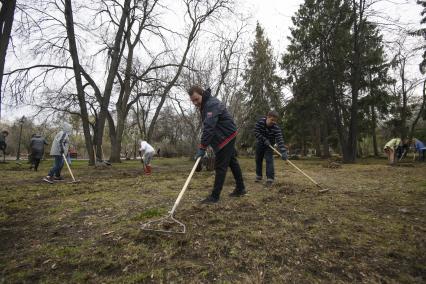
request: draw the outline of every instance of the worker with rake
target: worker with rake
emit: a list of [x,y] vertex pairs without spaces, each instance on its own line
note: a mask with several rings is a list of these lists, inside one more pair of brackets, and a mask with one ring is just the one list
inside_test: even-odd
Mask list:
[[155,149],[146,141],[144,140],[140,142],[142,143],[141,144],[139,152],[144,166],[144,171],[145,175],[151,175],[152,173],[151,161],[155,153]]
[[6,138],[9,134],[10,133],[6,130],[2,130],[0,134],[0,151],[4,152],[3,153],[3,162],[5,162],[6,150],[7,147]]
[[271,186],[274,181],[274,174],[273,151],[271,147],[275,144],[277,144],[283,160],[287,160],[287,151],[284,145],[283,136],[280,127],[276,124],[279,117],[278,111],[272,110],[268,112],[267,117],[263,117],[257,121],[254,131],[256,139],[256,150],[255,154],[256,168],[256,177],[255,182],[260,182],[262,179],[262,167],[264,157],[266,162],[266,178],[267,176],[266,185]]
[[395,137],[387,142],[384,147],[384,151],[388,158],[389,165],[394,165],[396,161],[396,152],[397,148],[401,145],[401,139]]
[[420,140],[415,138],[412,139],[412,144],[414,148],[414,152],[416,153],[417,151],[419,154],[419,161],[425,161],[426,151],[426,147],[424,143]]
[[223,187],[228,167],[230,167],[236,182],[236,187],[230,196],[235,197],[244,196],[246,192],[243,180],[241,169],[236,156],[235,142],[238,131],[235,123],[232,117],[227,110],[223,103],[211,95],[211,91],[209,88],[205,90],[198,86],[194,86],[189,89],[188,93],[193,104],[200,110],[203,123],[203,130],[201,138],[201,142],[195,158],[204,157],[206,150],[209,145],[212,147],[215,154],[215,179],[213,189],[210,195],[201,202],[204,203],[216,203],[219,199],[221,191]]
[[63,180],[63,177],[61,175],[61,171],[64,165],[64,156],[68,156],[69,145],[70,141],[69,140],[69,136],[71,133],[72,129],[71,125],[65,122],[62,127],[62,130],[57,133],[52,143],[50,154],[54,159],[54,163],[47,176],[43,180],[49,183],[53,183],[54,180]]

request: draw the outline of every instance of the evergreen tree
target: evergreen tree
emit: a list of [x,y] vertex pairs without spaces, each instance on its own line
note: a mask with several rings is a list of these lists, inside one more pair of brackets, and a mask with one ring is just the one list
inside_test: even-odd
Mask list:
[[251,51],[249,52],[248,65],[243,78],[245,81],[243,105],[247,111],[247,115],[245,119],[246,124],[243,130],[243,139],[249,143],[253,142],[252,133],[256,121],[262,116],[266,115],[269,110],[274,109],[281,113],[282,108],[281,95],[281,89],[282,81],[280,77],[276,75],[276,66],[270,41],[265,36],[263,28],[257,22],[256,29],[255,39],[251,46]]
[[[343,0],[306,0],[292,19],[294,26],[291,33],[290,44],[281,61],[281,66],[287,73],[286,82],[291,86],[294,96],[287,111],[295,112],[291,116],[298,126],[311,128],[310,133],[310,139],[315,148],[320,149],[321,142],[324,150],[328,149],[328,143],[333,140],[333,135],[337,135],[344,162],[354,162],[357,154],[357,144],[362,137],[359,133],[368,132],[371,128],[365,128],[359,119],[364,119],[372,111],[364,106],[368,105],[366,97],[370,94],[370,102],[386,95],[382,92],[384,87],[388,83],[387,76],[388,66],[385,61],[381,37],[373,24],[367,21],[365,10],[365,1]],[[379,108],[378,105],[373,108],[375,115]],[[307,133],[299,130],[298,133]],[[373,119],[378,118],[372,115]]]
[[[422,13],[421,11],[422,18],[420,23],[422,24],[426,24],[426,0],[418,0],[417,3],[423,7]],[[426,44],[424,44],[423,47],[424,51],[425,50],[423,54],[423,59],[419,66],[422,73],[422,74],[426,73]],[[426,28],[422,28],[418,30],[416,34],[423,37],[426,41]]]

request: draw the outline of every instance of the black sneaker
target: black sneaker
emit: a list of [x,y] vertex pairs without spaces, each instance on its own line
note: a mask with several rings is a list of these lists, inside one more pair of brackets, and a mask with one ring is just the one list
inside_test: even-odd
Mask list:
[[262,177],[260,176],[256,176],[255,182],[261,182],[262,181]]
[[65,179],[61,176],[57,177],[56,175],[54,178],[55,181],[62,181]]
[[266,182],[266,186],[268,187],[272,187],[272,186],[274,182],[274,180],[268,179]]
[[203,204],[208,204],[217,203],[219,200],[219,198],[216,198],[210,195],[210,196],[207,197],[201,201],[199,202]]
[[242,190],[238,190],[236,189],[228,195],[231,197],[239,197],[243,196],[248,192],[244,189]]

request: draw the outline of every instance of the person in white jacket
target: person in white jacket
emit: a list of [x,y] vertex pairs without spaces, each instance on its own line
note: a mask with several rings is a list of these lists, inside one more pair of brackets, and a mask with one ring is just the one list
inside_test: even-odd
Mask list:
[[70,139],[69,141],[69,135],[71,135],[72,130],[72,126],[68,123],[65,122],[62,126],[62,130],[56,134],[51,146],[50,155],[53,156],[54,160],[53,166],[50,170],[48,174],[43,180],[49,183],[53,183],[53,180],[62,180],[61,171],[64,164],[63,156],[67,156],[68,155]]
[[144,166],[144,171],[146,175],[150,175],[152,172],[151,161],[155,153],[155,150],[150,144],[143,140],[142,142],[141,140],[140,154],[142,158]]

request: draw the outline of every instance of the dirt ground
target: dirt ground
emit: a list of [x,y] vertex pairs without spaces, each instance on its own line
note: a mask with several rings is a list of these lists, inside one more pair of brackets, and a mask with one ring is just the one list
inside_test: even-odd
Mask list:
[[254,183],[254,160],[241,159],[248,195],[241,198],[227,197],[235,185],[229,171],[220,202],[214,205],[202,205],[198,202],[209,193],[214,177],[213,173],[204,171],[196,174],[174,216],[187,226],[187,234],[166,234],[142,231],[141,223],[162,216],[170,210],[193,164],[186,159],[154,159],[153,176],[142,176],[142,168],[139,162],[128,161],[103,169],[89,167],[82,161],[72,164],[80,184],[61,182],[50,185],[41,181],[52,161],[44,161],[38,173],[29,171],[26,164],[18,165],[13,161],[0,166],[0,283],[211,283],[350,283],[426,283],[426,164],[405,163],[395,167],[387,166],[385,160],[362,160],[357,164],[333,168],[326,167],[326,160],[298,160],[294,162],[331,191],[322,194],[305,178],[280,160],[276,160],[276,183],[270,190],[262,184]]

